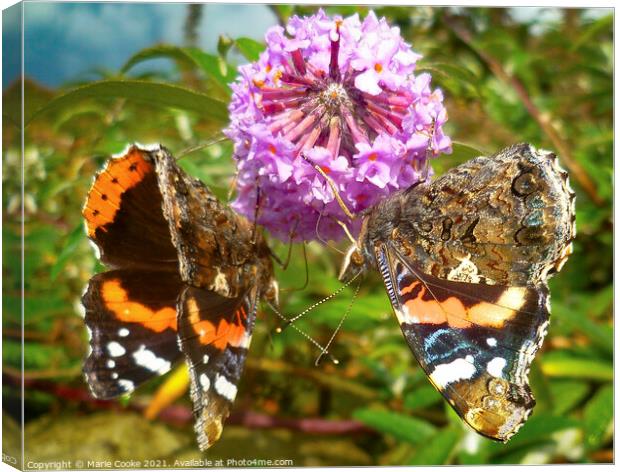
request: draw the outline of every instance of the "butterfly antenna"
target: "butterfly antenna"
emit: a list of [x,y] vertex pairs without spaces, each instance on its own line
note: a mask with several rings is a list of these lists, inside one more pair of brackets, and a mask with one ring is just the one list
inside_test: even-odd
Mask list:
[[213,145],[224,141],[228,139],[226,136],[221,133],[215,133],[211,138],[204,142],[197,145],[191,146],[185,149],[178,153],[176,159],[177,161],[188,155],[192,153],[206,148]]
[[308,307],[300,313],[296,315],[292,318],[286,320],[287,322],[283,329],[291,325],[309,312],[338,295],[354,281],[355,281],[362,272],[358,272],[357,274],[331,294]]
[[[290,320],[281,313],[271,302],[267,302],[276,315],[286,323],[286,325],[291,327],[321,351],[320,357],[327,355],[334,364],[338,364],[340,362],[330,354],[326,347],[324,347],[313,338],[305,332],[296,326],[291,324]],[[275,331],[279,334],[284,330],[278,326]]]
[[[353,296],[347,309],[341,318],[338,324],[331,337],[324,348],[328,351],[330,347],[337,334],[340,330],[345,320],[350,313],[352,309],[354,302],[356,298],[359,293],[361,285],[361,280],[356,286]],[[323,351],[317,358],[315,362],[315,366],[319,365],[324,355]]]

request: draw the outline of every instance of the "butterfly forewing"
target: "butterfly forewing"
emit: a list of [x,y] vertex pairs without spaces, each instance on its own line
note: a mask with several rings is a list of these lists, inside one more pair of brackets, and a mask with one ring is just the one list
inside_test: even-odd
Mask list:
[[82,211],[88,236],[98,248],[101,261],[109,267],[146,268],[158,271],[177,272],[177,256],[162,209],[162,195],[158,187],[155,167],[147,152],[131,145],[121,156],[109,159],[102,170],[95,178]]

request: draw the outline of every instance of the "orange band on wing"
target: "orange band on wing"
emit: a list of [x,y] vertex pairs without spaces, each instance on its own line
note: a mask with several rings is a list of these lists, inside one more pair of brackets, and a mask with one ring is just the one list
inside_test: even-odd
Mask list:
[[419,281],[416,281],[402,290],[401,294],[405,295],[414,292],[415,288],[419,288],[417,295],[403,303],[407,311],[407,316],[413,319],[418,323],[435,324],[447,323],[454,328],[470,328],[473,324],[501,329],[505,322],[514,318],[525,302],[526,289],[519,287],[508,288],[496,303],[482,301],[467,307],[457,296],[448,297],[444,300],[438,301],[428,292],[428,288]]
[[175,331],[177,330],[177,320],[176,309],[168,306],[158,310],[153,310],[141,303],[130,300],[127,292],[121,285],[119,279],[113,279],[103,283],[101,291],[101,295],[107,308],[114,313],[117,319],[126,322],[138,323],[150,330],[159,333],[169,328]]
[[153,171],[152,165],[146,160],[143,153],[137,147],[132,147],[123,157],[110,159],[106,164],[102,172],[98,174],[90,190],[82,213],[85,218],[89,237],[94,237],[96,230],[114,221],[115,216],[120,207],[122,194],[142,181],[145,175]]
[[217,327],[209,321],[200,319],[200,310],[194,298],[190,298],[187,302],[187,310],[190,314],[189,319],[194,331],[198,336],[200,344],[207,345],[212,345],[219,350],[223,350],[229,345],[235,347],[244,347],[243,342],[247,330],[242,322],[248,317],[246,311],[242,304],[234,313],[235,319],[232,323],[222,317],[219,322]]

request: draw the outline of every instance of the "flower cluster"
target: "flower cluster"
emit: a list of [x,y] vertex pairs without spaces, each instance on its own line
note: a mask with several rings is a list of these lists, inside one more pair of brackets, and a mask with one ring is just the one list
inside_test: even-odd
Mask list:
[[396,190],[408,187],[420,179],[428,156],[451,151],[451,141],[441,130],[447,118],[440,89],[431,90],[429,73],[414,75],[416,61],[420,58],[401,37],[398,29],[370,12],[362,22],[357,16],[331,18],[320,11],[311,17],[292,17],[285,28],[274,26],[266,34],[267,47],[257,62],[239,67],[239,79],[233,85],[233,97],[229,107],[231,122],[225,133],[233,140],[238,171],[237,182],[238,195],[232,207],[253,220],[258,208],[258,222],[282,240],[340,239],[344,233],[335,220],[347,221],[327,180],[314,166],[319,166],[332,181],[347,206],[354,212],[360,212]]

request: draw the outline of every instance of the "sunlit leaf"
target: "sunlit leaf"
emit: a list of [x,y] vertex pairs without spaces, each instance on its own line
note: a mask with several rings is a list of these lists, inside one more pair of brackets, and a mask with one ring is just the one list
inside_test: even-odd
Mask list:
[[142,50],[131,57],[120,70],[125,73],[136,65],[147,60],[162,58],[169,58],[184,63],[189,63],[198,68],[204,72],[221,86],[223,90],[230,92],[228,85],[235,78],[235,72],[233,68],[229,67],[223,59],[217,56],[206,53],[198,48],[190,47],[185,48],[169,45],[159,45]]
[[367,409],[355,410],[353,417],[370,427],[404,441],[414,444],[418,444],[428,439],[435,434],[436,428],[428,422],[402,414],[387,411]]
[[541,367],[544,374],[553,377],[561,377],[579,379],[613,380],[613,366],[610,362],[576,357],[569,354],[562,353],[556,354],[551,353],[542,357],[541,362]]
[[612,386],[608,385],[601,388],[591,400],[589,401],[584,410],[584,424],[586,444],[590,450],[598,448],[606,438],[606,434],[613,420],[614,406],[614,395]]
[[125,80],[111,80],[92,83],[76,88],[53,99],[34,113],[27,125],[34,120],[49,112],[68,108],[87,99],[99,99],[122,98],[155,105],[176,108],[199,113],[203,116],[223,124],[228,120],[226,104],[203,93],[175,85],[145,81]]
[[67,237],[66,243],[64,247],[61,251],[51,269],[50,278],[53,282],[62,270],[80,243],[85,238],[84,227],[81,222],[79,225],[75,227]]
[[553,412],[558,415],[560,415],[568,412],[587,396],[590,389],[588,383],[568,380],[555,380],[550,383],[550,387],[553,397]]
[[235,39],[235,44],[238,49],[241,53],[248,61],[252,62],[257,61],[261,52],[265,49],[265,45],[258,42],[250,38],[243,37]]
[[424,408],[440,402],[443,398],[439,392],[431,385],[423,385],[416,388],[404,398],[404,403],[405,407],[412,409]]
[[446,429],[439,432],[427,440],[424,445],[419,447],[415,453],[408,462],[409,465],[431,465],[448,464],[451,458],[455,448],[462,434],[461,431],[453,429]]

